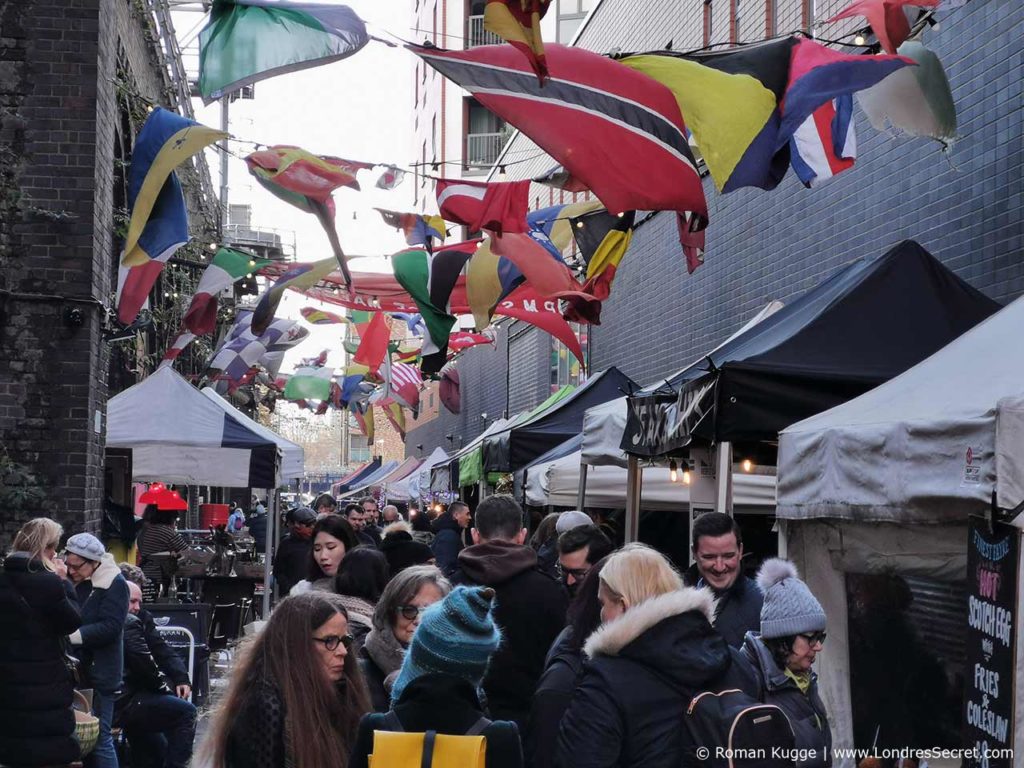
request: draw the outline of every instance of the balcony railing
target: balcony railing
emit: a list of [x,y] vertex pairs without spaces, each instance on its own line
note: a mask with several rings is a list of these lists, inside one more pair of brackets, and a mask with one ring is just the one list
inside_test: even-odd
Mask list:
[[494,133],[480,133],[467,135],[466,142],[466,152],[465,165],[472,166],[491,166],[497,161],[503,145],[506,134],[502,132]]
[[498,45],[504,42],[500,37],[484,29],[484,15],[474,15],[468,17],[466,43],[466,49],[484,45]]

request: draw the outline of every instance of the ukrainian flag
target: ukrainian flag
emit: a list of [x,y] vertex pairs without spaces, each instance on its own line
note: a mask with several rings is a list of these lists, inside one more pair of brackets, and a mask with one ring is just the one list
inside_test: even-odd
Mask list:
[[188,241],[188,218],[182,191],[173,169],[210,144],[227,137],[227,133],[209,128],[158,106],[148,117],[136,140],[129,173],[129,203],[131,207],[131,216],[121,264],[130,267],[141,266],[151,260],[166,261],[176,249]]

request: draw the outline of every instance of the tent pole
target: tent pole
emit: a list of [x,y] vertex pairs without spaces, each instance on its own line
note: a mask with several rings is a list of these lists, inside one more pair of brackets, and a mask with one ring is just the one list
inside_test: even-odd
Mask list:
[[732,442],[725,441],[718,444],[716,455],[715,498],[715,511],[731,515],[733,506],[732,501]]
[[584,512],[585,504],[586,490],[589,466],[581,461],[577,499],[577,509]]
[[279,534],[279,528],[277,524],[278,510],[278,491],[276,486],[268,496],[267,527],[265,545],[264,583],[262,612],[261,617],[265,620],[269,618],[270,609],[272,557],[272,544],[276,545],[276,538]]
[[642,470],[637,456],[630,454],[628,458],[627,475],[627,489],[625,529],[625,543],[632,543],[638,541],[638,527],[641,496]]

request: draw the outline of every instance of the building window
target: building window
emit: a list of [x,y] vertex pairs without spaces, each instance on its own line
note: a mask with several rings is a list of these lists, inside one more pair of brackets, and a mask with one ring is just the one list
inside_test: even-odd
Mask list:
[[777,33],[778,23],[778,0],[767,0],[766,7],[766,38],[774,37]]
[[432,13],[432,40],[435,46],[437,45],[437,4],[435,0]]
[[432,151],[431,155],[434,162],[437,162],[438,155],[437,146],[437,116],[435,113],[432,117],[431,132],[431,147]]
[[704,47],[710,45],[713,33],[713,5],[712,0],[705,0],[704,5]]
[[423,174],[421,178],[421,186],[425,185],[427,180],[426,153],[426,141],[424,140],[422,144],[421,151],[421,162],[420,166],[423,170]]
[[506,123],[474,98],[470,97],[465,100],[466,120],[466,143],[464,155],[464,167],[490,167],[497,159],[507,136]]
[[732,4],[731,13],[732,13],[730,42],[734,44],[740,42],[741,32],[741,14],[742,16],[741,4],[742,0],[732,0]]
[[[568,385],[578,386],[585,382],[586,378],[580,363],[564,344],[551,336],[550,392],[554,393],[562,387]],[[589,364],[588,326],[583,326],[570,322],[570,326],[579,339],[584,356],[584,362]]]
[[582,23],[593,6],[593,0],[557,0],[557,42],[567,44],[572,41]]

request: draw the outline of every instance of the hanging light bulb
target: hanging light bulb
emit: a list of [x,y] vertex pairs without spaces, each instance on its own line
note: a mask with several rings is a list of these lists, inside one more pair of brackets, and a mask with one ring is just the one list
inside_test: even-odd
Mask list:
[[692,480],[690,469],[686,468],[683,473],[683,483],[686,485],[690,485]]
[[254,260],[249,260],[248,265],[249,267],[253,267],[256,266],[256,261]]
[[581,220],[576,223],[576,227],[580,229],[582,229],[584,226],[584,222]]
[[499,166],[499,178],[503,180],[506,176],[506,168],[504,165],[500,165],[502,166]]
[[859,46],[863,46],[866,44],[866,40],[863,34],[859,33],[854,37],[854,44]]
[[676,460],[672,459],[670,462],[670,479],[673,483],[677,482],[678,476],[678,466]]
[[753,468],[753,462],[749,459],[744,459],[742,462],[742,468],[745,473],[750,473]]
[[212,242],[208,245],[208,249],[212,252],[216,251],[217,249],[217,244]]

